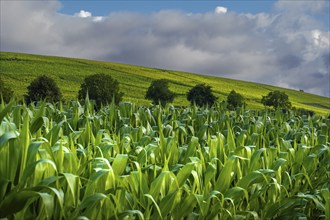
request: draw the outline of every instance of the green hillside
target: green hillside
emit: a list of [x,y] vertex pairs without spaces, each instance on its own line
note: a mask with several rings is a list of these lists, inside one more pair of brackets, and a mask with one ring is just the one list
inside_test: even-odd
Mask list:
[[183,72],[149,68],[124,64],[70,58],[56,57],[4,52],[0,52],[0,73],[5,83],[13,89],[16,97],[20,98],[27,92],[26,88],[35,77],[41,74],[46,74],[50,76],[57,82],[63,93],[65,99],[69,100],[76,97],[81,83],[85,76],[92,74],[99,73],[109,74],[120,82],[121,91],[125,92],[124,100],[146,105],[151,102],[144,99],[146,91],[152,80],[164,78],[170,80],[170,89],[178,94],[173,103],[177,105],[187,105],[190,103],[186,99],[186,94],[190,88],[199,83],[203,83],[212,86],[215,94],[220,100],[224,100],[230,91],[234,90],[245,96],[248,108],[255,109],[259,109],[263,107],[260,102],[262,96],[273,90],[279,90],[287,93],[293,106],[312,110],[320,114],[328,114],[330,111],[330,99],[328,98],[289,89],[285,89],[267,85],[209,76],[187,73]]

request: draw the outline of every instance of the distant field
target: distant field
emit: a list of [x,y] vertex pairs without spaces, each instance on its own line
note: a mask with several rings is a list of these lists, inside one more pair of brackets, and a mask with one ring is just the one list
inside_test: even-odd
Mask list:
[[280,88],[268,85],[216,77],[166,70],[156,69],[115,63],[69,58],[55,57],[4,52],[0,52],[0,73],[5,83],[13,89],[16,97],[21,99],[27,91],[26,88],[35,77],[42,74],[46,74],[52,77],[58,84],[63,93],[65,100],[75,99],[81,83],[85,76],[92,74],[99,73],[109,74],[120,82],[120,88],[125,94],[123,98],[126,101],[130,101],[147,106],[151,102],[144,99],[146,91],[152,80],[164,78],[170,80],[170,89],[175,92],[177,96],[174,101],[174,105],[187,105],[190,103],[186,99],[186,94],[195,84],[202,83],[212,86],[215,94],[220,101],[225,99],[229,92],[233,90],[240,93],[245,97],[248,108],[255,109],[263,108],[260,102],[261,97],[271,91],[276,90],[283,91],[288,94],[293,106],[312,110],[319,114],[329,114],[330,110],[330,99],[328,98],[289,89]]

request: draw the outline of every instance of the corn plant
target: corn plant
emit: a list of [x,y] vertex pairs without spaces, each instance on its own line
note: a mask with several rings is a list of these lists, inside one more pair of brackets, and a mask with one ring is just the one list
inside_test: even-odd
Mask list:
[[54,104],[43,102],[26,105],[12,102],[6,105],[2,102],[0,109],[0,218],[15,219],[227,219],[235,218],[244,219],[330,219],[330,139],[330,118],[326,116],[296,116],[290,112],[285,113],[278,111],[253,111],[242,109],[229,111],[220,103],[211,108],[193,106],[185,107],[176,107],[172,105],[145,107],[126,102],[118,105],[112,103],[95,112],[92,102],[87,99],[82,104],[77,101]]

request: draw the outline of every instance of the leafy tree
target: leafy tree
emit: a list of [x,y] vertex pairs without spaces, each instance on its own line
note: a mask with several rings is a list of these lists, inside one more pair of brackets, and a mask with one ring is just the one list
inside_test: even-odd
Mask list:
[[198,84],[195,86],[188,92],[187,97],[188,101],[192,102],[191,103],[191,104],[196,103],[196,105],[200,106],[207,105],[212,106],[217,99],[217,97],[213,95],[211,87],[204,84]]
[[25,98],[27,102],[43,100],[55,102],[60,101],[62,98],[62,94],[59,88],[54,80],[46,75],[40,75],[32,81],[28,87],[27,86],[28,91],[27,96],[26,94]]
[[267,96],[263,96],[261,100],[261,103],[265,106],[272,106],[276,109],[290,109],[291,107],[291,102],[290,102],[287,94],[283,92],[277,91],[271,91],[273,92],[269,92]]
[[244,97],[240,94],[238,93],[233,90],[232,90],[227,97],[227,101],[228,107],[231,111],[232,110],[238,107],[242,107],[245,103],[244,102]]
[[104,74],[93,74],[95,75],[90,75],[86,77],[81,85],[80,89],[78,93],[78,97],[81,101],[82,100],[87,96],[87,92],[90,99],[95,101],[98,108],[102,105],[100,104],[106,104],[112,102],[113,98],[114,98],[115,103],[118,104],[122,99],[123,93],[119,91],[119,82],[111,77],[110,75]]
[[175,95],[176,94],[171,91],[170,91],[168,87],[169,87],[168,84],[169,81],[165,79],[159,79],[161,80],[156,80],[152,81],[146,93],[145,98],[153,101],[154,104],[162,103],[160,104],[164,105],[169,102],[173,102]]
[[[2,100],[2,99],[3,99],[5,103],[9,102],[10,100],[13,96],[13,90],[12,92],[11,88],[7,87],[4,83],[4,82],[0,77],[0,103]],[[1,95],[2,97],[2,98],[1,100]]]
[[308,116],[312,116],[316,113],[314,111],[302,108],[297,108],[293,107],[292,109],[296,115],[300,116],[304,115]]

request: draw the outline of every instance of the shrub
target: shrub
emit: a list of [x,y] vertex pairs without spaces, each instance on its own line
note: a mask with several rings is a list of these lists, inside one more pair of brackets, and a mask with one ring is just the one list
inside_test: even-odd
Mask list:
[[154,104],[162,103],[160,104],[164,105],[169,102],[173,102],[175,95],[172,91],[169,90],[168,85],[168,80],[164,79],[159,79],[161,80],[156,80],[152,81],[146,93],[145,98],[153,101]]
[[112,102],[113,98],[114,98],[115,103],[118,104],[122,99],[123,93],[119,91],[119,82],[111,77],[110,75],[104,74],[93,74],[95,75],[90,75],[86,77],[81,85],[78,95],[79,100],[83,100],[86,96],[88,92],[89,99],[94,100],[98,108],[102,105],[100,104],[106,104]]
[[188,92],[187,97],[188,101],[190,101],[192,105],[194,103],[199,106],[203,106],[205,105],[212,106],[217,99],[217,97],[213,95],[211,87],[204,84],[198,84],[195,86]]
[[236,92],[233,90],[232,90],[227,97],[227,105],[228,109],[233,110],[237,108],[237,107],[241,107],[246,104],[244,102],[244,97],[240,94]]
[[314,111],[302,108],[297,108],[293,107],[292,109],[295,113],[296,115],[301,116],[305,115],[306,116],[312,116],[316,113]]
[[291,102],[290,102],[287,94],[283,92],[277,91],[271,91],[273,92],[269,92],[267,96],[263,96],[261,100],[261,103],[265,106],[273,106],[275,110],[276,109],[290,109],[291,107]]
[[45,75],[40,75],[32,81],[28,87],[27,86],[28,91],[27,96],[26,94],[25,98],[27,102],[45,100],[51,102],[56,102],[61,100],[62,98],[62,94],[60,90],[55,81],[51,78]]
[[[6,103],[10,101],[13,96],[13,90],[12,92],[11,88],[7,87],[2,79],[0,77],[0,102],[1,104],[2,100]],[[2,99],[1,98],[2,95]]]

